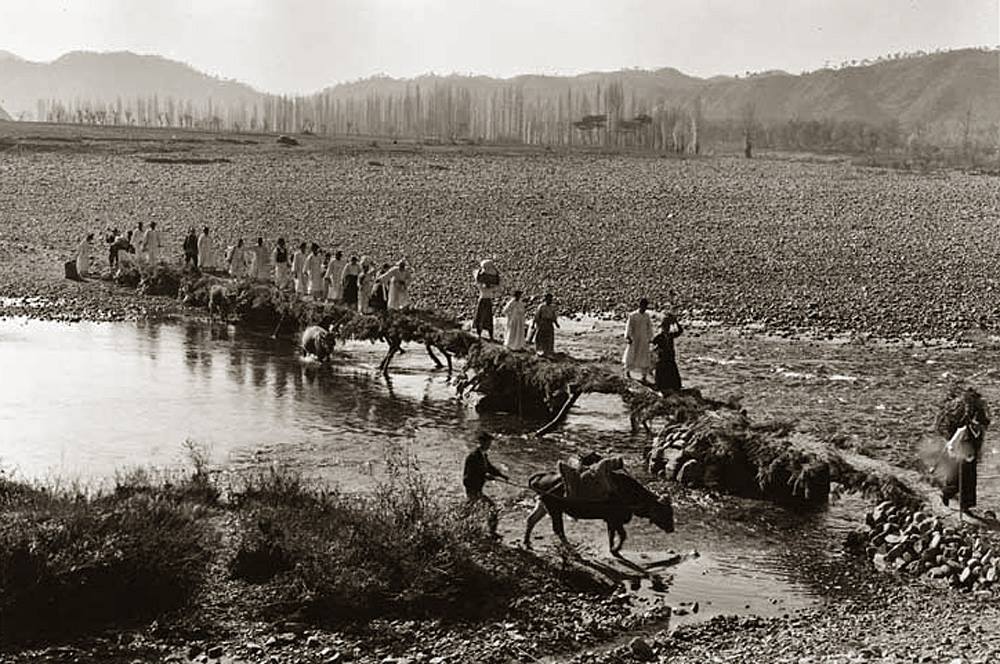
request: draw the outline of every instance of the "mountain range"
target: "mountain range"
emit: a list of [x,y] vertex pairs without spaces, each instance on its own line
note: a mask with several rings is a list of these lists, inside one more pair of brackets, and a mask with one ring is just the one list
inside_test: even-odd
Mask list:
[[[738,119],[752,107],[757,120],[820,119],[855,120],[875,125],[895,121],[908,128],[952,126],[967,121],[991,131],[1000,121],[1000,50],[964,49],[954,51],[896,57],[796,75],[776,71],[741,77],[718,76],[710,78],[693,77],[671,68],[588,73],[575,76],[522,75],[509,80],[480,76],[424,76],[413,79],[373,78],[333,86],[307,98],[362,100],[373,95],[402,97],[408,88],[419,86],[426,91],[444,83],[487,95],[515,86],[529,99],[553,100],[617,83],[634,99],[680,105],[699,100],[704,117],[717,120]],[[0,107],[15,119],[36,119],[40,99],[68,104],[82,100],[111,104],[117,101],[152,97],[204,107],[209,102],[219,109],[264,105],[277,98],[237,81],[221,79],[200,72],[185,64],[158,56],[119,52],[107,53],[71,52],[49,63],[32,62],[0,50]]]

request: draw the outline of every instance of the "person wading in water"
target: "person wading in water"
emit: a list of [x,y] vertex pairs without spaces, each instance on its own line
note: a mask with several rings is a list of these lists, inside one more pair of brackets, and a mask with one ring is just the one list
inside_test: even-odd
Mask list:
[[483,493],[483,489],[487,480],[502,478],[509,479],[502,471],[492,465],[487,455],[492,443],[493,437],[487,432],[480,432],[476,439],[477,445],[476,449],[469,453],[465,459],[463,471],[463,483],[467,497],[467,509],[471,510],[482,503],[487,511],[487,524],[491,534],[496,538],[499,516],[499,512],[495,502]]

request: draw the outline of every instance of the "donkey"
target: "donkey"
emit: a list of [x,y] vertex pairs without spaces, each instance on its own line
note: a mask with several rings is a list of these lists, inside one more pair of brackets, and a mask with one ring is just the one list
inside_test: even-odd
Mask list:
[[528,518],[523,542],[526,549],[531,547],[530,539],[533,529],[546,514],[550,516],[554,532],[564,544],[569,544],[564,531],[563,514],[579,519],[603,519],[607,526],[610,554],[621,559],[621,549],[627,538],[624,526],[635,516],[646,518],[668,534],[674,532],[674,515],[670,497],[665,494],[661,496],[652,492],[627,473],[615,471],[610,474],[613,491],[610,500],[598,500],[583,498],[566,499],[562,477],[559,473],[549,472],[537,473],[529,479],[528,485],[538,493],[536,506]]

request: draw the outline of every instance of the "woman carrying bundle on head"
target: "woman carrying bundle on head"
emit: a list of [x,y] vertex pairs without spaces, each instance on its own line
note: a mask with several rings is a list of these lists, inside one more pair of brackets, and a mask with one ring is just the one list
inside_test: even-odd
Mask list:
[[474,326],[477,336],[481,338],[484,331],[488,334],[490,341],[494,340],[493,300],[499,293],[500,275],[492,260],[482,260],[479,268],[474,275],[474,280],[479,290],[479,295],[474,320]]
[[667,313],[661,323],[661,331],[650,341],[656,353],[656,359],[654,374],[656,389],[661,392],[673,391],[682,389],[682,384],[675,356],[674,340],[684,332],[674,313]]
[[969,513],[977,502],[977,469],[986,431],[990,421],[986,404],[981,395],[974,388],[956,386],[951,389],[937,417],[937,430],[948,438],[943,453],[945,476],[941,496],[944,504],[948,505],[951,499],[958,496],[960,513]]

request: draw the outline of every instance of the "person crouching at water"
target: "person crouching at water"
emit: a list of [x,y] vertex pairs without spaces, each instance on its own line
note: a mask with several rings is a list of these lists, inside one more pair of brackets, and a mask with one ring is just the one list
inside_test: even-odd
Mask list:
[[94,233],[88,233],[78,246],[76,261],[76,269],[79,277],[84,278],[89,270],[91,251],[91,247],[94,237]]
[[632,370],[641,372],[641,381],[644,383],[648,381],[648,376],[651,366],[650,342],[653,335],[652,322],[647,311],[649,301],[645,298],[640,298],[637,311],[630,313],[626,325],[625,338],[627,345],[623,357],[623,362],[625,377],[630,379]]
[[650,341],[656,353],[655,376],[656,389],[661,392],[673,391],[682,389],[682,383],[676,361],[674,344],[674,340],[683,333],[683,329],[674,314],[668,312],[661,323],[661,331]]
[[499,517],[498,509],[495,502],[482,492],[486,481],[494,479],[510,479],[505,474],[491,463],[487,455],[493,440],[492,435],[486,432],[479,432],[476,441],[476,449],[469,453],[465,460],[463,470],[463,483],[467,498],[467,508],[473,508],[480,503],[484,504],[487,510],[487,523],[491,534],[496,536]]
[[481,338],[483,331],[486,331],[490,340],[494,340],[493,307],[493,300],[499,293],[500,275],[492,260],[483,260],[474,275],[474,280],[480,292],[474,319],[474,326],[477,336]]
[[187,236],[186,236],[182,246],[185,266],[193,266],[197,265],[198,255],[198,238],[194,227],[191,227]]
[[512,299],[504,306],[503,313],[506,318],[505,338],[504,343],[511,350],[523,350],[525,346],[526,322],[526,308],[522,299],[522,291],[514,290]]
[[288,253],[284,238],[278,238],[276,246],[272,253],[272,261],[274,264],[274,277],[275,283],[278,288],[283,290],[287,287],[289,280],[289,272]]
[[308,294],[308,281],[305,272],[305,262],[307,258],[307,246],[305,242],[301,242],[298,248],[293,254],[291,268],[291,275],[294,282],[294,288],[297,295],[304,296]]

